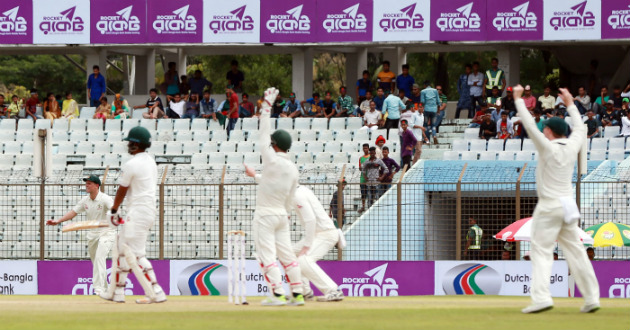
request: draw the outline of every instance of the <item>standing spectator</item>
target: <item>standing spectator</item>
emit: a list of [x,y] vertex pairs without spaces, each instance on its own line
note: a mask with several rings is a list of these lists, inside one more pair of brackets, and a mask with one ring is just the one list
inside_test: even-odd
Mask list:
[[79,110],[78,103],[73,99],[72,94],[71,92],[67,92],[65,93],[66,99],[63,101],[62,106],[62,117],[63,117],[67,119],[71,119],[78,118],[79,116]]
[[190,90],[191,88],[188,82],[188,79],[186,75],[182,75],[180,78],[179,90],[182,95],[184,98],[190,95]]
[[490,94],[493,87],[498,87],[499,91],[499,95],[503,95],[503,90],[506,85],[506,81],[505,74],[503,70],[498,68],[498,64],[499,62],[497,58],[491,58],[491,69],[485,71],[484,82],[485,89],[483,92],[483,96]]
[[368,91],[367,91],[364,99],[356,110],[355,112],[355,116],[360,117],[364,116],[369,110],[370,112],[370,105],[373,101],[376,109],[376,101],[375,103],[372,97],[372,92]]
[[413,114],[409,126],[411,126],[412,131],[417,141],[415,146],[413,162],[415,164],[421,157],[423,141],[426,139],[424,123],[424,107],[422,103],[418,103],[412,108]]
[[37,108],[37,107],[41,106],[40,100],[39,100],[37,91],[35,90],[31,92],[31,97],[26,101],[25,106],[25,118],[31,117],[35,122],[38,118],[44,118],[41,116],[36,114]]
[[375,146],[376,157],[379,159],[382,159],[382,149],[384,146],[386,142],[386,139],[381,135],[379,135],[375,141],[376,148]]
[[379,184],[389,172],[388,168],[382,160],[376,157],[376,148],[372,146],[369,150],[370,158],[364,162],[362,168],[361,173],[366,176],[366,184],[367,192],[368,208],[372,206],[375,201],[379,198],[378,192]]
[[409,97],[410,101],[415,105],[417,105],[419,103],[421,103],[421,93],[420,88],[418,84],[413,84],[412,87],[412,91]]
[[458,80],[457,87],[459,97],[456,110],[455,118],[460,118],[460,114],[461,110],[466,109],[468,110],[468,117],[472,119],[474,109],[471,104],[470,87],[468,84],[468,79],[470,74],[472,70],[472,64],[465,64],[465,73],[461,74]]
[[336,112],[336,107],[337,107],[336,103],[332,100],[332,96],[330,92],[326,92],[324,99],[322,102],[323,106],[323,111],[319,113],[319,117],[324,117],[328,119],[329,119],[335,116]]
[[[346,180],[344,179],[341,186],[342,192],[342,198],[340,199],[341,203],[339,203],[339,193],[336,189],[332,195],[330,203],[330,208],[329,215],[333,218],[336,228],[343,228],[345,216],[345,209],[344,204],[343,191],[347,184]],[[338,218],[339,214],[340,209],[342,215],[341,219]]]
[[609,100],[606,104],[606,108],[604,112],[602,114],[600,118],[601,118],[601,126],[603,127],[614,126],[620,126],[620,117],[619,113],[614,107],[614,102],[613,100]]
[[[435,131],[437,118],[437,113],[441,103],[440,97],[438,91],[434,88],[431,87],[431,83],[428,80],[424,82],[424,88],[421,93],[421,102],[424,106],[425,127],[427,127],[426,133],[425,133],[429,141],[430,141],[432,135]],[[434,142],[437,142],[436,138]]]
[[390,69],[390,61],[382,61],[382,71],[379,72],[377,76],[378,86],[383,89],[384,92],[391,92],[395,90],[395,83],[396,75]]
[[384,175],[384,169],[382,169],[380,174],[383,178],[381,181],[379,192],[379,198],[388,190],[390,189],[392,181],[394,176],[401,168],[395,160],[389,157],[389,148],[385,146],[382,151],[383,153],[383,158],[380,160],[385,164],[389,174]]
[[228,123],[226,128],[228,137],[229,137],[230,133],[235,127],[236,123],[239,118],[239,101],[233,85],[228,85],[226,88],[226,93],[228,98],[227,100],[229,103],[229,109],[227,113]]
[[181,118],[190,119],[194,119],[200,116],[200,104],[199,95],[196,93],[191,93],[190,95],[186,95],[185,97],[186,103],[186,109],[184,114]]
[[225,123],[225,117],[221,113],[217,113],[216,105],[216,101],[212,98],[211,99],[211,94],[209,90],[204,90],[203,98],[200,102],[200,116],[208,120],[212,119],[215,123],[218,119],[217,116],[221,116],[221,120],[220,125],[223,127]]
[[381,87],[377,88],[377,96],[373,98],[376,105],[376,109],[382,112],[383,112],[383,106],[385,101],[384,90]]
[[186,107],[186,103],[184,99],[182,99],[181,94],[178,92],[172,96],[167,94],[167,99],[169,106],[166,115],[167,118],[178,119],[182,117],[184,113]]
[[5,101],[5,96],[2,94],[0,94],[0,119],[5,119],[9,117],[9,112],[6,106],[4,105]]
[[128,118],[129,114],[129,106],[127,100],[120,95],[122,94],[117,93],[113,102],[112,103],[111,107],[114,119],[124,119]]
[[242,100],[239,111],[240,111],[240,117],[243,118],[247,118],[252,117],[255,112],[255,109],[254,104],[249,101],[249,95],[246,93],[242,93],[242,97],[241,95]]
[[468,85],[470,89],[471,107],[472,111],[477,108],[477,105],[481,102],[482,98],[482,86],[484,79],[484,74],[479,71],[479,63],[474,61],[472,68],[473,72],[468,75]]
[[630,136],[630,111],[626,111],[626,116],[622,117],[621,120],[622,123],[621,134],[619,135],[624,136]]
[[582,86],[580,86],[578,90],[578,96],[575,97],[575,104],[582,115],[586,113],[589,109],[590,111],[592,107],[590,96],[586,94],[586,89]]
[[[414,112],[410,110],[414,107],[410,104],[407,108],[403,109],[399,119],[398,125],[399,145],[402,146],[403,144],[403,135],[404,131],[402,128],[402,121],[406,121],[408,125],[408,127],[411,122],[414,114]],[[400,162],[402,163],[403,162],[402,153],[401,156]],[[409,127],[410,132],[411,131],[411,127]]]
[[363,117],[364,122],[364,126],[359,129],[362,130],[369,130],[373,132],[379,129],[380,125],[382,125],[382,116],[381,112],[376,110],[376,105],[374,101],[370,101],[370,110],[365,113]]
[[401,167],[406,165],[409,170],[412,164],[411,162],[414,151],[413,151],[418,141],[416,139],[412,131],[408,127],[408,120],[401,120],[402,139],[401,152],[402,160]]
[[227,72],[226,77],[228,84],[228,85],[232,85],[233,87],[234,92],[241,92],[243,91],[242,84],[244,80],[244,76],[243,72],[238,69],[239,64],[237,60],[232,60],[231,63],[231,70]]
[[8,112],[9,118],[16,119],[18,118],[20,110],[24,107],[24,103],[22,99],[20,99],[17,95],[13,95],[11,99],[11,102],[8,108]]
[[483,120],[480,125],[479,136],[480,139],[484,139],[488,140],[496,137],[497,135],[497,123],[495,123],[491,118],[491,114],[487,113],[483,116]]
[[61,111],[59,107],[59,104],[56,99],[54,93],[48,93],[47,98],[44,102],[43,106],[43,110],[44,118],[51,120],[57,119],[61,117]]
[[614,86],[613,89],[613,95],[608,99],[613,101],[613,106],[614,110],[621,110],[622,103],[621,88],[618,86]]
[[587,113],[587,120],[583,122],[587,125],[587,138],[599,137],[600,128],[600,124],[595,116],[593,110],[589,110]]
[[104,77],[100,73],[100,69],[98,65],[93,65],[93,74],[88,77],[87,84],[87,95],[90,102],[90,107],[95,107],[99,106],[101,97],[105,96],[106,92],[106,82]]
[[150,96],[144,105],[133,106],[134,109],[144,108],[148,109],[146,113],[143,113],[143,118],[148,119],[153,119],[162,118],[165,114],[163,106],[162,101],[158,95],[158,90],[153,87],[150,91]]
[[593,105],[592,109],[595,114],[595,115],[599,115],[604,111],[606,102],[608,102],[609,99],[608,90],[607,86],[603,86],[601,89],[600,94],[596,99]]
[[356,95],[357,100],[359,103],[363,101],[366,97],[366,93],[372,91],[372,82],[370,79],[370,74],[368,70],[364,70],[362,74],[362,78],[357,81],[356,86],[357,86]]
[[189,80],[189,84],[191,92],[192,93],[196,93],[199,95],[204,95],[204,90],[205,92],[206,88],[210,91],[212,88],[212,83],[207,80],[202,76],[202,72],[200,70],[196,70],[194,73],[193,77]]
[[469,223],[470,227],[467,233],[466,238],[466,245],[464,255],[469,260],[480,260],[481,254],[481,250],[483,231],[477,224],[477,221],[473,217],[469,217]]
[[347,117],[351,114],[352,114],[353,107],[353,102],[352,98],[348,95],[346,93],[346,86],[341,86],[339,92],[340,90],[340,96],[338,97],[337,108],[337,112],[336,117]]
[[[302,114],[303,116],[308,117],[314,117],[318,116],[321,111],[322,113],[323,106],[323,102],[320,98],[320,94],[316,92],[312,94],[312,98],[307,99],[301,102]],[[305,104],[311,104],[310,109],[306,110]]]
[[554,109],[556,100],[554,99],[556,98],[549,94],[551,94],[551,89],[549,86],[545,86],[544,89],[544,94],[539,97],[538,100],[541,104],[541,108],[544,112],[544,110]]
[[[446,114],[446,110],[448,103],[448,99],[446,95],[445,93],[444,95],[443,89],[441,85],[436,85],[436,89],[439,95],[440,102],[440,106],[438,108],[438,112],[436,118],[435,129],[435,133],[439,133],[439,128],[443,119],[444,118]],[[437,145],[437,140],[435,136],[434,137],[434,141]]]
[[387,116],[385,121],[384,128],[387,129],[388,139],[389,137],[389,129],[393,128],[397,128],[400,116],[402,110],[406,109],[406,106],[399,97],[393,94],[388,95],[383,104],[382,114]]
[[174,96],[180,92],[179,87],[180,83],[179,81],[179,77],[178,73],[176,69],[176,62],[168,62],[168,70],[164,74],[164,81],[163,86],[165,86],[163,92],[167,95]]
[[284,117],[295,118],[301,116],[302,108],[301,110],[300,102],[296,100],[296,94],[292,92],[289,96],[289,100],[287,101],[286,102],[285,108],[283,110],[283,114],[280,116]]
[[531,112],[533,111],[537,104],[537,100],[536,99],[532,94],[530,85],[526,85],[524,91],[524,95],[522,99],[523,99],[528,110]]
[[280,118],[283,113],[285,106],[286,108],[286,103],[280,94],[278,94],[274,103],[272,106],[271,114],[271,118]]
[[499,139],[511,139],[514,135],[513,122],[509,119],[508,114],[506,111],[502,111],[504,112],[501,112],[501,120],[497,122],[496,127],[497,136],[495,136]]
[[501,102],[501,106],[504,111],[508,111],[509,117],[513,117],[516,113],[516,109],[515,102],[513,95],[513,90],[511,86],[510,86],[506,88],[506,96],[502,98]]
[[361,171],[360,180],[360,188],[362,207],[358,211],[358,213],[363,213],[365,210],[366,204],[367,192],[366,177],[362,170],[364,162],[370,158],[369,149],[370,148],[368,143],[364,143],[362,146],[363,154],[359,159],[359,170]]
[[401,100],[406,106],[409,106],[411,103],[410,99],[406,97],[406,94],[404,90],[400,89],[398,91],[398,96]]
[[408,64],[404,64],[403,66],[402,64],[402,74],[399,75],[396,79],[396,86],[397,84],[399,90],[403,90],[405,93],[405,95],[411,95],[412,91],[412,87],[415,83],[415,79],[410,75],[409,74],[409,66]]
[[101,119],[104,121],[110,118],[111,114],[111,106],[108,102],[107,97],[103,96],[100,101],[101,102],[99,106],[97,108],[93,117],[93,119]]

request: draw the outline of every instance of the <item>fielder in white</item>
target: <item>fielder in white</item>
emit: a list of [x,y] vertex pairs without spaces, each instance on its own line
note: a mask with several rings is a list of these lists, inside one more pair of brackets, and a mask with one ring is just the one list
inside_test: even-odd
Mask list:
[[[85,188],[88,195],[81,199],[72,210],[68,212],[61,218],[56,220],[52,219],[46,222],[47,225],[56,225],[72,219],[81,213],[85,212],[88,220],[97,220],[103,222],[108,222],[107,213],[113,204],[113,199],[106,194],[100,191],[101,182],[98,176],[92,174],[90,177],[82,179],[85,183]],[[106,260],[111,250],[115,240],[116,231],[112,228],[105,227],[90,230],[87,234],[88,246],[89,255],[93,265],[93,270],[92,281],[94,293],[98,295],[107,290],[107,277]]]
[[[153,226],[156,216],[156,209],[155,205],[157,177],[157,166],[154,160],[146,151],[151,145],[151,137],[149,131],[142,127],[134,127],[129,131],[128,135],[124,140],[128,141],[128,152],[134,156],[121,167],[120,185],[110,212],[110,221],[115,226],[122,225],[118,238],[117,247],[119,257],[114,280],[110,281],[110,287],[108,291],[101,294],[101,298],[118,302],[125,302],[125,287],[126,279],[130,271],[133,271],[138,281],[142,286],[147,297],[135,301],[141,304],[158,303],[166,301],[166,294],[157,281],[156,275],[150,262],[146,257],[146,242],[149,229]],[[120,206],[125,198],[127,209],[126,220],[122,220],[118,212]]]
[[573,97],[566,89],[560,88],[560,97],[567,106],[573,126],[573,130],[569,138],[566,137],[567,124],[564,120],[554,117],[545,121],[543,132],[539,131],[521,96],[524,89],[519,85],[514,88],[515,103],[520,119],[539,153],[539,159],[536,171],[536,178],[538,202],[533,214],[531,249],[532,272],[531,305],[523,309],[522,313],[533,313],[542,312],[553,308],[553,302],[549,289],[552,266],[554,244],[556,240],[562,246],[569,268],[585,300],[580,312],[595,312],[600,308],[598,283],[591,263],[579,238],[577,220],[581,217],[573,196],[572,175],[578,154],[586,138],[586,129],[582,122],[580,114],[574,103]]
[[[258,185],[256,205],[253,224],[253,237],[256,248],[257,258],[273,294],[261,303],[266,306],[278,306],[287,304],[280,271],[276,262],[277,258],[284,268],[293,296],[289,298],[289,305],[304,305],[303,289],[301,279],[301,271],[295,255],[292,250],[288,217],[293,206],[293,200],[298,180],[298,170],[286,153],[291,145],[291,137],[289,133],[283,130],[277,130],[270,136],[270,114],[271,106],[275,101],[279,91],[274,88],[269,88],[265,92],[260,118],[260,142],[263,147],[261,153],[263,168],[262,174],[258,178]],[[254,177],[255,172],[246,174]],[[253,172],[250,168],[247,172]]]

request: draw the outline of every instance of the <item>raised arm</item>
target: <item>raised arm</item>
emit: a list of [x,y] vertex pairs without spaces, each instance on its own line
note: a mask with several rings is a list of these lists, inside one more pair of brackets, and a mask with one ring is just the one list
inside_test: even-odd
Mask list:
[[270,146],[271,140],[270,114],[271,110],[271,106],[276,99],[279,91],[272,87],[267,89],[264,93],[264,99],[260,112],[260,142],[263,147],[262,148],[261,153],[263,164],[270,161],[270,159],[274,156],[275,152]]
[[524,101],[521,97],[524,89],[520,84],[516,86],[515,85],[514,90],[515,105],[519,117],[530,138],[536,147],[539,152],[550,147],[551,143],[538,128],[534,119],[525,105]]
[[576,145],[577,149],[576,151],[580,149],[583,143],[586,138],[587,133],[587,129],[582,121],[581,115],[578,110],[574,103],[574,99],[572,95],[568,90],[564,88],[559,88],[560,95],[557,97],[561,98],[565,105],[568,105],[567,112],[569,113],[572,126],[572,131],[570,137],[569,136],[570,145]]

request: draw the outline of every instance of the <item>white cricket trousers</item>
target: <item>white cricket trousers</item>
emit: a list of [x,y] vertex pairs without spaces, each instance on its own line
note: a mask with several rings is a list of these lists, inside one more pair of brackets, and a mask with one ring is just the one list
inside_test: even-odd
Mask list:
[[[324,294],[338,290],[337,284],[317,265],[317,261],[321,260],[333,247],[339,241],[339,233],[335,228],[317,233],[309,250],[306,254],[298,258],[301,270],[303,286],[306,293],[310,293],[311,291],[309,280]],[[304,238],[295,245],[294,250],[297,255],[304,246]]]
[[263,272],[272,292],[281,295],[285,295],[285,291],[282,285],[282,277],[276,261],[277,258],[284,268],[287,279],[291,287],[292,292],[302,294],[302,286],[300,270],[296,256],[292,249],[289,227],[289,218],[285,215],[279,215],[259,216],[255,214],[253,224],[253,239],[255,244],[257,257]]
[[130,209],[129,211],[124,219],[125,223],[121,227],[118,243],[119,253],[123,253],[123,246],[127,245],[137,258],[146,257],[146,243],[150,228],[152,228],[155,221],[155,210],[147,208]]
[[113,246],[115,239],[117,233],[113,230],[105,230],[103,231],[99,230],[97,231],[91,231],[87,233],[88,245],[88,250],[91,261],[93,265],[93,270],[92,281],[94,292],[105,292],[107,289],[107,275],[106,260]]
[[568,224],[564,222],[564,212],[562,206],[558,200],[553,200],[538,203],[533,214],[531,250],[532,276],[531,300],[533,304],[546,304],[553,303],[549,288],[553,261],[553,250],[556,239],[562,248],[572,275],[585,300],[585,304],[599,303],[599,286],[591,263],[587,256],[585,249],[579,237],[577,223]]

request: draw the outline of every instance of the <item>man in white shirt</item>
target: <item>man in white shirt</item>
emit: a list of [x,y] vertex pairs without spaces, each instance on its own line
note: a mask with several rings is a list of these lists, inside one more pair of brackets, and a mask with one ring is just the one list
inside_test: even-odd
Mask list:
[[371,91],[366,91],[365,98],[360,104],[355,114],[357,116],[364,116],[370,109],[370,104],[373,100]]
[[370,107],[369,111],[365,112],[363,117],[364,121],[364,126],[359,129],[362,130],[366,130],[375,131],[379,129],[379,126],[382,120],[382,116],[381,112],[376,110],[376,103],[373,101],[369,101],[369,105]]
[[412,108],[412,116],[409,122],[409,127],[411,127],[414,135],[417,141],[415,148],[414,154],[413,163],[414,164],[420,159],[422,151],[423,142],[426,138],[424,133],[426,129],[424,126],[424,117],[423,113],[424,111],[424,107],[422,103],[418,103],[417,106]]
[[186,100],[182,99],[180,94],[176,93],[174,96],[166,95],[169,102],[169,108],[166,114],[168,118],[178,119],[183,117],[186,107]]
[[484,74],[479,71],[479,62],[474,62],[472,66],[473,72],[468,75],[468,85],[470,89],[471,104],[472,108],[472,112],[473,114],[476,110],[477,105],[481,103],[482,99],[482,94],[483,92],[482,87],[484,79]]
[[592,106],[590,96],[586,94],[585,88],[581,86],[580,86],[578,90],[578,96],[575,97],[575,101],[577,101],[576,105],[578,106],[578,110],[579,110],[581,114],[585,114],[589,109],[590,111]]
[[[88,178],[84,178],[85,188],[88,195],[81,199],[76,206],[62,217],[56,220],[52,219],[46,222],[47,225],[56,225],[72,219],[81,213],[86,213],[87,220],[97,220],[108,224],[107,211],[113,206],[113,198],[100,191],[101,182],[98,176],[91,174]],[[94,294],[98,295],[107,290],[107,275],[106,260],[114,243],[116,231],[112,228],[108,227],[91,229],[87,234],[89,256],[93,264],[92,286],[93,284]]]
[[554,109],[556,100],[551,94],[550,96],[551,90],[550,86],[545,86],[544,90],[544,94],[539,97],[538,100],[541,104],[541,108],[543,111],[546,110]]

